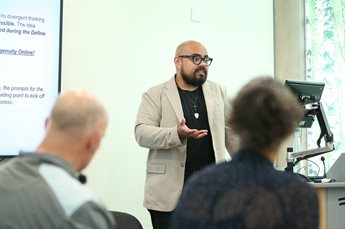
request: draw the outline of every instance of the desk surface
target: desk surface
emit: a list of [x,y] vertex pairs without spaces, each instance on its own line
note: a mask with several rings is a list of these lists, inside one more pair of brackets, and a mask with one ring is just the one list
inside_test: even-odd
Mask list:
[[342,188],[344,187],[345,189],[345,182],[334,182],[330,183],[309,183],[313,186],[317,188]]

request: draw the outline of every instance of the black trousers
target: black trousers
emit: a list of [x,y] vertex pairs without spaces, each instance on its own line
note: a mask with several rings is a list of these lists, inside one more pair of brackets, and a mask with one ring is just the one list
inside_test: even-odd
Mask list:
[[153,226],[153,229],[168,229],[170,224],[170,219],[173,212],[164,212],[152,210],[148,209],[149,212],[151,217],[151,221]]

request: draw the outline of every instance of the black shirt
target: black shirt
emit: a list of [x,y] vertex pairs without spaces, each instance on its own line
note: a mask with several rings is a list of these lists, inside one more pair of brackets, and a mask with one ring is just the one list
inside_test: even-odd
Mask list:
[[214,150],[213,148],[212,139],[208,119],[206,106],[204,97],[203,92],[201,87],[193,91],[189,91],[178,88],[184,114],[186,121],[186,125],[191,129],[196,129],[200,130],[204,129],[208,130],[208,136],[198,139],[191,138],[187,139],[187,154],[185,172],[185,182],[189,176],[190,176],[196,171],[211,163],[215,162]]

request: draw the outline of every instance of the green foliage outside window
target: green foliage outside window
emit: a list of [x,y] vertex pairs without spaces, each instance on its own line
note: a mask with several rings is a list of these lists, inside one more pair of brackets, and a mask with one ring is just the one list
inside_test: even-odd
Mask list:
[[[321,100],[324,107],[331,130],[334,136],[334,141],[336,150],[332,152],[311,159],[319,165],[321,170],[319,175],[323,174],[322,164],[319,157],[324,156],[326,159],[326,166],[327,170],[333,164],[340,154],[345,152],[345,0],[306,0],[305,6],[306,14],[306,79],[311,81],[322,82],[326,84]],[[320,130],[316,120],[312,128],[308,129],[308,148],[317,148],[316,143]],[[309,167],[309,174],[316,175],[318,169],[311,163]]]

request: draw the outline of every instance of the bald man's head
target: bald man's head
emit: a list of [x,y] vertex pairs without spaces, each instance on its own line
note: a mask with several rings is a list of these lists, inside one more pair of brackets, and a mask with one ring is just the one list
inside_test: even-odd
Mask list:
[[176,50],[175,55],[176,56],[182,55],[189,54],[190,51],[195,49],[195,47],[202,48],[205,53],[207,53],[207,51],[203,44],[200,43],[200,42],[192,40],[189,40],[182,43],[178,46]]
[[50,118],[50,128],[54,131],[58,131],[64,134],[68,134],[77,137],[81,137],[87,134],[91,131],[98,129],[104,129],[107,123],[107,114],[105,109],[101,103],[94,96],[89,93],[85,91],[74,89],[61,94],[59,96],[52,110]]

